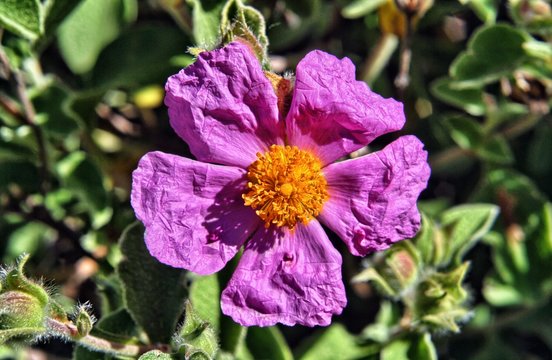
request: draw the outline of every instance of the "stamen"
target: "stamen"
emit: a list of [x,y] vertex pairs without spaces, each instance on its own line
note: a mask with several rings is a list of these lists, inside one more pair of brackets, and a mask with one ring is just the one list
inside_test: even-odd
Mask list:
[[248,191],[242,195],[246,206],[250,206],[256,210],[256,214],[264,221],[267,228],[273,224],[279,227],[286,226],[293,230],[298,221],[305,224],[320,214],[324,203],[328,200],[327,183],[321,171],[321,162],[315,155],[307,151],[301,150],[295,146],[288,146],[272,145],[265,154],[257,153],[257,160],[248,167]]

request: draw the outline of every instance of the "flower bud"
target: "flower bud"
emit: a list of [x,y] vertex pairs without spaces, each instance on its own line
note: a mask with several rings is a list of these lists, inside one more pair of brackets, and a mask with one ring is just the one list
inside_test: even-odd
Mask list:
[[78,307],[76,316],[75,317],[75,322],[77,329],[79,337],[83,337],[88,335],[92,329],[94,321],[93,317],[88,313],[88,306],[84,305]]
[[46,314],[44,305],[36,298],[29,294],[18,291],[7,291],[0,294],[0,330],[23,328],[43,328],[45,316]]
[[23,268],[29,257],[24,255],[19,261],[16,267],[6,271],[0,279],[0,343],[10,340],[15,341],[21,341],[30,340],[36,335],[40,334],[46,330],[44,324],[47,313],[49,296],[42,286],[31,281],[24,276],[23,272]]
[[434,328],[447,330],[455,332],[459,332],[458,322],[463,321],[469,313],[464,304],[468,296],[467,291],[463,288],[462,283],[469,266],[467,261],[450,272],[446,273],[437,272],[432,274],[419,284],[412,303],[407,304],[412,310],[415,318],[425,324]]
[[433,0],[394,0],[395,3],[398,9],[404,13],[408,16],[416,16],[420,17],[433,5]]
[[178,333],[178,337],[175,339],[178,347],[185,352],[185,359],[207,359],[214,358],[218,350],[218,339],[215,331],[210,324],[201,319],[194,310],[190,301],[187,301],[185,307],[185,319],[183,324]]

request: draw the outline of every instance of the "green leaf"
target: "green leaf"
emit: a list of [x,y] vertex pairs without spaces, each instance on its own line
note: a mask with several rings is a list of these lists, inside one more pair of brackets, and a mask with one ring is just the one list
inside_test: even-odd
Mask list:
[[30,40],[36,40],[42,32],[40,19],[41,17],[41,5],[39,0],[2,0],[0,3],[0,25],[18,35],[26,38]]
[[532,216],[537,210],[542,208],[546,198],[538,189],[531,179],[522,174],[510,169],[497,169],[487,173],[481,186],[474,194],[472,201],[497,203],[499,201],[503,204],[510,206],[513,212],[512,214],[517,221],[522,224],[526,222],[528,217]]
[[468,50],[459,55],[454,61],[450,68],[450,73],[458,87],[480,87],[488,83],[493,82],[502,76],[510,75],[527,57],[522,45],[528,39],[526,34],[508,25],[501,24],[480,28],[472,37],[468,45]]
[[434,240],[437,235],[434,229],[435,225],[431,219],[424,213],[422,211],[422,224],[420,230],[416,236],[414,240],[415,245],[418,250],[420,254],[421,259],[424,264],[433,264],[435,257],[435,251],[439,251],[434,247],[437,245]]
[[364,353],[357,343],[355,337],[348,332],[342,324],[334,323],[321,334],[306,350],[298,359],[303,360],[332,360],[336,358],[337,353],[341,359],[352,359],[363,356]]
[[115,40],[126,25],[134,20],[137,6],[136,0],[84,0],[62,23],[58,31],[58,43],[61,54],[70,69],[77,74],[84,74],[92,69],[100,53],[106,45]]
[[400,320],[400,311],[398,305],[389,301],[382,301],[374,323],[369,325],[363,329],[361,336],[365,339],[379,343],[385,343],[389,341],[394,331],[394,327]]
[[529,147],[527,155],[527,165],[529,170],[532,174],[545,177],[549,174],[552,174],[552,143],[550,140],[552,137],[552,128],[548,124],[544,124],[537,127],[534,132],[533,137],[529,143]]
[[225,1],[219,0],[187,0],[193,7],[192,12],[193,20],[193,32],[195,43],[200,47],[207,49],[213,48],[217,43],[219,36],[219,25],[221,21],[221,14]]
[[485,282],[483,289],[483,294],[487,302],[492,305],[496,307],[502,307],[516,305],[524,303],[524,295],[521,293],[513,286],[501,283],[497,280],[492,278],[488,278]]
[[158,350],[152,350],[140,356],[138,360],[168,360],[172,359],[172,358],[170,354],[164,353]]
[[33,222],[27,222],[11,233],[7,239],[7,244],[4,258],[8,261],[15,261],[21,254],[25,253],[34,254],[39,253],[39,250],[44,247],[49,240],[53,240],[53,231],[47,226],[39,222],[31,221]]
[[387,1],[385,0],[354,0],[343,8],[341,12],[342,16],[346,18],[353,19],[357,18],[362,17],[372,12],[377,9]]
[[121,358],[116,357],[112,355],[99,352],[91,350],[81,345],[77,345],[74,350],[72,356],[72,360],[120,360]]
[[99,336],[105,339],[116,342],[125,343],[133,341],[138,341],[140,334],[135,322],[125,308],[121,308],[105,315],[98,321],[93,330],[93,335]]
[[291,351],[283,336],[277,327],[250,327],[247,332],[246,341],[247,347],[255,359],[282,360],[293,360],[293,356]]
[[483,160],[498,164],[511,164],[514,160],[514,156],[507,140],[503,136],[497,135],[493,135],[491,138],[486,140],[484,144],[477,149],[476,150],[477,155]]
[[90,160],[85,152],[79,151],[70,154],[58,162],[56,169],[59,176],[63,184],[70,190],[82,201],[93,220],[92,224],[94,228],[98,228],[106,224],[111,217],[112,210],[109,206],[109,201],[106,189],[103,182],[103,176],[98,167]]
[[218,331],[220,328],[220,319],[221,315],[220,302],[220,298],[221,290],[219,280],[216,274],[207,276],[203,276],[195,278],[192,283],[189,292],[189,298],[198,316],[207,321]]
[[480,124],[475,119],[461,116],[454,116],[445,120],[445,126],[449,129],[450,135],[454,141],[458,144],[458,146],[464,149],[473,149],[478,147],[483,140],[483,131]]
[[44,31],[46,35],[50,34],[56,30],[58,25],[64,20],[67,15],[79,5],[82,0],[46,0],[43,4],[43,11],[44,17],[43,21],[44,25]]
[[465,253],[480,239],[489,232],[499,212],[498,206],[489,204],[467,204],[454,207],[448,210],[442,215],[441,220],[442,226],[445,227],[445,231],[448,235],[448,242],[449,244],[446,259],[450,259],[454,260],[455,264],[460,264]]
[[449,78],[440,78],[431,84],[431,93],[440,100],[444,102],[462,109],[471,115],[476,116],[482,116],[485,112],[485,104],[483,100],[483,93],[481,89],[457,89],[453,80]]
[[187,41],[183,34],[176,28],[163,25],[146,25],[133,28],[125,32],[116,40],[104,49],[97,61],[92,72],[92,84],[101,87],[135,87],[164,82],[168,76],[178,71],[179,67],[171,64],[171,58],[186,52]]
[[358,274],[353,277],[352,282],[365,282],[372,281],[377,288],[386,296],[394,297],[398,295],[396,291],[380,273],[373,267],[369,267],[364,270]]
[[438,360],[437,352],[431,338],[431,334],[426,332],[416,338],[412,340],[410,348],[408,352],[408,359],[425,360]]
[[64,139],[80,127],[74,117],[69,116],[64,109],[65,103],[70,94],[68,90],[62,85],[52,80],[48,85],[40,89],[36,89],[32,97],[32,101],[38,114],[44,122],[40,125],[49,135],[58,139]]
[[410,342],[407,340],[397,340],[392,342],[383,348],[380,355],[380,360],[409,360],[408,353],[410,346]]
[[476,14],[481,20],[487,24],[491,24],[495,22],[499,5],[497,0],[459,0],[463,4],[467,4],[473,9]]
[[123,285],[123,295],[126,307],[136,323],[144,329],[152,343],[159,342],[168,342],[176,328],[176,323],[183,310],[184,301],[186,296],[186,290],[183,283],[185,272],[160,263],[150,255],[145,245],[143,236],[145,227],[138,223],[134,223],[125,230],[119,242],[124,258],[116,269]]

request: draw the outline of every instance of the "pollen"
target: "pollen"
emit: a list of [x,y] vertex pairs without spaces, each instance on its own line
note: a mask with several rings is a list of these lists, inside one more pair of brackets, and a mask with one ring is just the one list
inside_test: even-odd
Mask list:
[[248,180],[247,191],[242,195],[245,205],[253,208],[258,216],[264,221],[267,228],[273,224],[279,227],[285,226],[293,230],[297,223],[307,224],[312,219],[320,214],[324,204],[328,199],[327,182],[321,170],[322,165],[319,159],[313,154],[294,146],[288,146],[272,145],[266,153],[257,153],[257,159],[248,168],[247,176]]

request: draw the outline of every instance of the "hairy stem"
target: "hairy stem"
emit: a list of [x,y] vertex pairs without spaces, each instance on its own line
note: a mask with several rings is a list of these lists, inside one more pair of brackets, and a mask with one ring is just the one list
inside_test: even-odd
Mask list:
[[77,327],[73,323],[63,322],[49,317],[46,321],[47,328],[56,335],[70,339],[90,349],[96,350],[101,352],[114,354],[123,356],[136,357],[148,351],[155,349],[163,351],[168,351],[169,347],[165,344],[159,345],[146,345],[126,344],[118,343],[95,336],[89,334],[79,338]]

